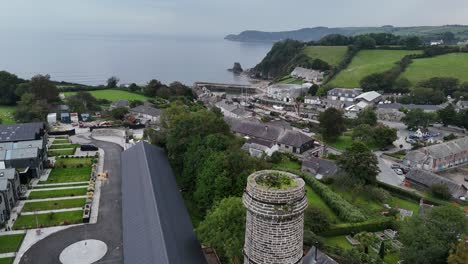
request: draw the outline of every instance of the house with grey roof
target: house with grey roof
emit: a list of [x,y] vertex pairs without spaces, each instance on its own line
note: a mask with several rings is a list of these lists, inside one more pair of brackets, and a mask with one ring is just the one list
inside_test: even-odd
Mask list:
[[467,187],[462,184],[460,184],[451,180],[432,173],[430,172],[419,169],[411,169],[405,176],[406,181],[412,186],[416,188],[426,189],[426,190],[431,188],[431,186],[438,184],[446,185],[450,193],[454,199],[458,199],[467,197]]
[[164,150],[145,142],[141,142],[121,153],[122,179],[122,208],[123,230],[123,249],[124,263],[139,264],[184,264],[188,263],[195,264],[203,264],[207,263],[200,244],[195,235],[189,215],[168,160]]
[[143,119],[148,121],[151,123],[157,123],[159,122],[162,111],[161,110],[145,104],[146,105],[140,105],[136,107],[129,110],[130,114],[134,116],[136,118]]
[[[3,227],[8,220],[9,215],[6,210],[6,202],[3,197],[4,196],[0,194],[0,227]],[[2,187],[1,184],[3,183],[0,183],[0,188]]]
[[20,196],[20,181],[18,173],[15,169],[11,168],[12,169],[0,169],[0,226],[2,226],[5,222],[9,220],[11,212],[14,207]]
[[220,100],[222,101],[216,103],[215,106],[220,109],[224,116],[235,118],[248,118],[252,117],[252,113],[248,111],[245,110],[244,107],[239,104],[229,100]]
[[464,137],[458,139],[422,148],[408,152],[403,161],[404,164],[409,167],[421,169],[433,172],[439,172],[451,168],[463,165],[468,163],[468,137]]
[[130,104],[129,101],[121,99],[120,99],[118,100],[117,100],[111,103],[110,107],[109,105],[109,110],[113,110],[113,109],[121,107],[130,108]]
[[420,109],[428,113],[434,113],[443,108],[439,105],[419,105],[411,104],[391,103],[386,104],[376,104],[376,114],[380,120],[399,121],[406,115],[399,110],[404,108],[409,110]]
[[0,142],[15,142],[24,141],[37,140],[42,138],[45,134],[46,127],[45,123],[39,122],[34,123],[13,124],[5,125],[0,125]]
[[[44,167],[47,162],[47,151],[45,138],[42,139],[29,141],[12,142],[8,142],[0,143],[0,168],[15,168],[24,171],[32,177],[39,177],[42,173]],[[29,179],[26,179],[21,176],[23,183]]]
[[298,131],[295,131],[286,127],[281,127],[267,123],[263,124],[258,122],[225,117],[225,120],[228,124],[233,132],[240,136],[247,138],[248,140],[255,139],[257,144],[260,144],[270,149],[272,145],[278,145],[279,150],[292,153],[301,154],[306,151],[314,148],[314,140],[303,133]]
[[468,101],[464,100],[461,100],[457,102],[455,106],[457,111],[459,112],[468,109]]
[[307,82],[312,82],[318,84],[322,82],[324,77],[324,73],[317,70],[302,68],[304,67],[296,67],[291,73],[290,75],[295,78],[302,79],[306,81]]
[[312,85],[313,84],[307,83],[303,84],[273,84],[267,87],[267,97],[280,101],[288,103],[293,102],[294,102],[296,98],[302,95],[305,95],[308,91]]
[[16,203],[17,199],[15,199],[14,193],[13,191],[14,187],[13,185],[8,179],[0,178],[0,195],[1,199],[5,206],[5,210],[4,217],[8,220],[10,219],[10,215]]
[[305,172],[311,173],[311,174],[319,177],[328,176],[332,176],[336,174],[338,170],[338,167],[335,162],[328,160],[318,158],[314,157],[309,157],[308,159],[303,161],[302,164],[301,170]]
[[357,96],[358,97],[361,93],[362,95],[362,89],[360,88],[335,88],[327,92],[327,98],[334,101],[350,102],[354,102]]
[[315,246],[311,248],[303,259],[301,264],[338,264],[338,262],[337,262],[329,256],[319,250],[318,250]]
[[370,91],[361,94],[356,97],[355,100],[357,103],[356,105],[360,108],[363,109],[369,106],[373,106],[377,104],[378,102],[382,100],[382,95],[374,91]]

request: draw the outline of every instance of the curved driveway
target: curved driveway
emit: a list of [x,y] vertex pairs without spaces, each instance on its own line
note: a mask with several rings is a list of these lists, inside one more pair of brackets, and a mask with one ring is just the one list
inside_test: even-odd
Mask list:
[[102,183],[98,219],[97,224],[89,224],[70,228],[53,234],[40,241],[31,247],[23,256],[20,262],[22,264],[31,264],[44,263],[51,264],[60,263],[59,256],[63,249],[73,243],[86,239],[95,239],[100,240],[106,243],[108,247],[108,251],[104,258],[95,263],[123,263],[122,237],[121,194],[121,182],[120,155],[122,148],[116,144],[100,141],[93,140],[93,143],[104,150],[104,170],[109,172],[109,179]]

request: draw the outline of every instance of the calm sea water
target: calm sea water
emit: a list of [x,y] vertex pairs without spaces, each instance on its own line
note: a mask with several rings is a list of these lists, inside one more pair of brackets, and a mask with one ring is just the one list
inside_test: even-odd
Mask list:
[[177,80],[189,85],[196,81],[202,81],[236,83],[245,83],[249,81],[244,77],[236,76],[226,70],[232,67],[234,62],[240,62],[244,69],[252,67],[262,59],[271,48],[271,44],[253,43],[240,43],[223,40],[223,37],[185,37],[163,36],[131,36],[107,35],[103,36],[67,34],[18,34],[2,36],[0,43],[0,70],[6,70],[24,78],[29,78],[38,73],[51,75],[52,79],[89,84],[104,84],[108,77],[115,75],[120,78],[121,83],[131,83],[144,84],[152,78],[168,83]]

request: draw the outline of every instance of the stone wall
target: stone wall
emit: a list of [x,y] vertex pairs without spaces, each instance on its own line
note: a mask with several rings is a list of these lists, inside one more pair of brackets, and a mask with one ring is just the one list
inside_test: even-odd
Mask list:
[[[246,190],[243,196],[243,202],[247,209],[246,230],[245,234],[244,257],[244,264],[264,264],[302,263],[303,249],[303,232],[304,212],[308,205],[305,190],[305,184],[303,180],[295,175],[290,173],[274,171],[260,171],[249,176]],[[257,185],[256,179],[260,176],[271,173],[280,173],[291,178],[296,182],[296,186],[285,189],[269,189],[263,186]]]

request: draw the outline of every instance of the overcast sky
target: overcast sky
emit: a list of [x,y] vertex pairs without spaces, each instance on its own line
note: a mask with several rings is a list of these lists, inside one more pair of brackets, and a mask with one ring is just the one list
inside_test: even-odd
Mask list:
[[468,1],[463,0],[324,0],[169,0],[0,0],[0,30],[6,32],[10,31],[23,32],[34,31],[91,33],[95,34],[122,33],[152,34],[157,33],[167,34],[222,35],[240,32],[247,29],[254,29],[268,31],[293,30],[306,27],[325,26],[331,27],[340,26],[370,26],[393,25],[400,26],[423,25],[468,24]]

